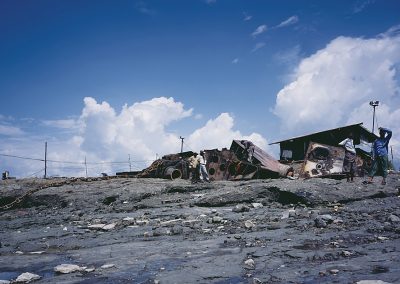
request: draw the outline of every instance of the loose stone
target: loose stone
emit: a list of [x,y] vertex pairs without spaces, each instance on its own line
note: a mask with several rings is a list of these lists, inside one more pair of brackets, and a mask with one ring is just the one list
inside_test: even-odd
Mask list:
[[41,279],[41,275],[40,277],[39,275],[27,272],[25,272],[18,276],[15,282],[26,282],[26,283]]
[[77,265],[69,264],[63,264],[56,266],[54,269],[55,272],[63,274],[66,274],[83,270],[86,268],[82,267],[81,267]]

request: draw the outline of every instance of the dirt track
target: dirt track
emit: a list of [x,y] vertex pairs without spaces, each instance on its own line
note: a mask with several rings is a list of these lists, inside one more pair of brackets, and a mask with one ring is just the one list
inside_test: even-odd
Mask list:
[[[362,185],[360,178],[354,183],[330,179],[291,180],[287,179],[193,184],[185,180],[136,179],[84,180],[72,181],[62,186],[43,189],[31,195],[13,209],[0,211],[0,280],[14,281],[21,273],[28,272],[41,276],[33,283],[356,283],[362,280],[380,280],[391,283],[400,283],[400,197],[400,175],[391,174],[387,186],[381,186],[379,177],[374,185]],[[55,181],[28,179],[0,181],[0,206],[10,202],[28,190]],[[62,263],[79,265],[79,271],[63,274],[54,272],[54,268]]]

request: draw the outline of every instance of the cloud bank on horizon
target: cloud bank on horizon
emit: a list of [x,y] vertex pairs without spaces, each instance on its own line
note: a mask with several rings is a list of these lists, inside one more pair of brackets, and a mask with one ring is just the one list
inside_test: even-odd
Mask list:
[[[161,97],[137,103],[130,106],[125,105],[119,114],[106,102],[99,103],[93,98],[88,97],[84,99],[85,106],[78,121],[82,126],[80,135],[76,136],[75,140],[80,141],[79,148],[87,153],[91,153],[102,160],[113,160],[124,159],[128,153],[143,160],[153,160],[156,153],[165,154],[180,152],[179,136],[168,131],[167,127],[176,121],[185,119],[193,115],[193,109],[186,110],[181,102],[177,102],[172,98]],[[221,113],[217,118],[211,119],[202,127],[196,130],[185,139],[185,150],[199,151],[201,149],[229,147],[232,140],[250,138],[257,142],[262,147],[266,147],[267,141],[259,134],[253,133],[248,136],[243,135],[240,131],[234,129],[234,120],[231,114]]]
[[388,33],[382,34],[375,38],[366,39],[362,38],[339,37],[331,41],[327,46],[308,57],[301,60],[291,76],[291,80],[277,95],[276,103],[273,111],[281,120],[282,133],[289,135],[299,135],[349,124],[363,122],[365,128],[372,129],[372,108],[368,103],[373,100],[380,100],[380,106],[376,108],[376,126],[392,128],[394,134],[391,142],[393,146],[399,147],[400,139],[400,125],[400,94],[399,75],[398,71],[400,66],[400,38],[398,34],[400,27],[390,29]]
[[[97,102],[93,97],[85,97],[84,105],[80,118],[55,121],[44,121],[43,125],[63,130],[69,128],[70,132],[65,139],[53,136],[49,142],[49,175],[73,175],[84,176],[87,164],[89,164],[89,175],[97,175],[102,172],[113,174],[117,171],[140,170],[149,165],[157,156],[180,152],[180,137],[166,129],[173,123],[193,116],[193,109],[185,109],[183,103],[177,102],[172,98],[159,97],[147,101],[137,102],[130,106],[124,105],[119,113],[107,102]],[[249,139],[264,149],[267,148],[267,140],[257,133],[244,135],[238,130],[234,130],[234,119],[232,115],[227,113],[222,113],[214,119],[209,119],[205,125],[194,131],[185,139],[184,150],[198,151],[202,149],[207,149],[229,147],[233,139]],[[13,138],[9,138],[4,144],[5,149],[11,149],[5,154],[29,157],[43,147],[43,137],[24,137],[17,141]],[[37,172],[43,175],[43,171],[38,171],[43,164],[38,160],[39,164],[29,160],[18,161],[18,165],[10,169],[12,173],[24,177]],[[11,135],[18,130],[11,130],[1,127]],[[128,162],[128,156],[132,157],[130,166]],[[64,166],[69,164],[74,164],[73,168]]]

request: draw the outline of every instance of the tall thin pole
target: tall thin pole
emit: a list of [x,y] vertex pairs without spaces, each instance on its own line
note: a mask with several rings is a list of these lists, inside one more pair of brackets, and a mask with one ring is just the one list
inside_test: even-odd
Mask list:
[[379,101],[371,101],[369,102],[370,106],[374,107],[373,108],[373,119],[372,130],[373,135],[374,133],[375,117],[375,111],[377,106],[379,106]]
[[[375,121],[375,108],[379,105],[379,101],[370,101],[369,103],[373,108],[373,117],[372,132],[373,136],[375,135],[374,131]],[[374,143],[372,143],[371,146],[371,155],[373,159],[375,159],[374,154],[373,147]]]
[[45,167],[44,177],[46,180],[47,176],[47,140],[45,143],[45,159],[44,157]]
[[85,165],[86,177],[87,179],[88,176],[87,166],[86,155],[85,157],[85,163],[84,161]]
[[131,161],[130,154],[128,154],[129,162],[129,167],[130,173],[132,171],[131,168]]
[[375,111],[376,105],[373,105],[373,122],[372,133],[374,133],[374,126],[375,122],[374,124],[375,120]]
[[180,136],[181,142],[181,154],[183,151],[183,141],[185,138]]

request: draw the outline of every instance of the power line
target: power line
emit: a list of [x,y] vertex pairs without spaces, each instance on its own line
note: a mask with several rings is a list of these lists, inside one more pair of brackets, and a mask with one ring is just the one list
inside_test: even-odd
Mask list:
[[[86,164],[96,165],[111,164],[129,164],[129,162],[130,161],[112,161],[108,162],[86,162]],[[47,160],[47,162],[58,163],[76,164],[80,164],[85,165],[85,162],[75,162],[69,161],[51,160]],[[154,160],[131,160],[130,162],[149,162]]]
[[27,176],[25,177],[31,177],[40,173],[41,171],[42,173],[45,169],[44,168],[34,173]]
[[36,158],[27,157],[12,155],[4,154],[0,154],[0,156],[9,157],[21,159],[31,160],[38,161],[42,161],[43,163],[44,159],[40,159]]
[[193,149],[194,148],[190,147],[190,144],[189,146],[187,142],[184,142],[184,143],[189,150],[193,151]]
[[[149,163],[155,160],[131,160],[130,153],[128,161],[111,161],[91,162],[87,162],[86,155],[84,161],[77,161],[53,160],[47,158],[47,141],[45,144],[45,154],[44,159],[36,158],[25,156],[19,155],[15,155],[0,153],[0,157],[6,157],[26,160],[44,162],[45,167],[39,171],[32,174],[30,176],[36,175],[39,173],[44,171],[44,176],[46,179],[47,170],[50,170],[51,172],[74,171],[85,171],[87,176],[87,170],[93,170],[97,171],[107,169],[111,170],[113,168],[118,165],[130,167],[128,168],[131,172],[133,167],[134,170],[140,170],[144,168]],[[62,166],[66,164],[73,166],[68,167],[64,166]],[[182,140],[182,147],[183,145],[183,138]],[[87,167],[90,165],[92,167]],[[75,167],[72,165],[76,165]],[[55,165],[60,164],[62,165]]]
[[[39,161],[43,162],[46,160],[44,159],[34,158],[30,157],[18,156],[17,155],[1,154],[0,152],[0,156],[7,157],[22,159],[29,160]],[[129,164],[129,162],[130,161],[112,161],[108,162],[87,162],[86,164],[98,165],[105,164]],[[51,160],[47,159],[47,162],[56,163],[75,164],[80,164],[85,165],[85,162],[62,161],[63,160]],[[152,160],[131,160],[130,162],[150,162],[154,160]]]

